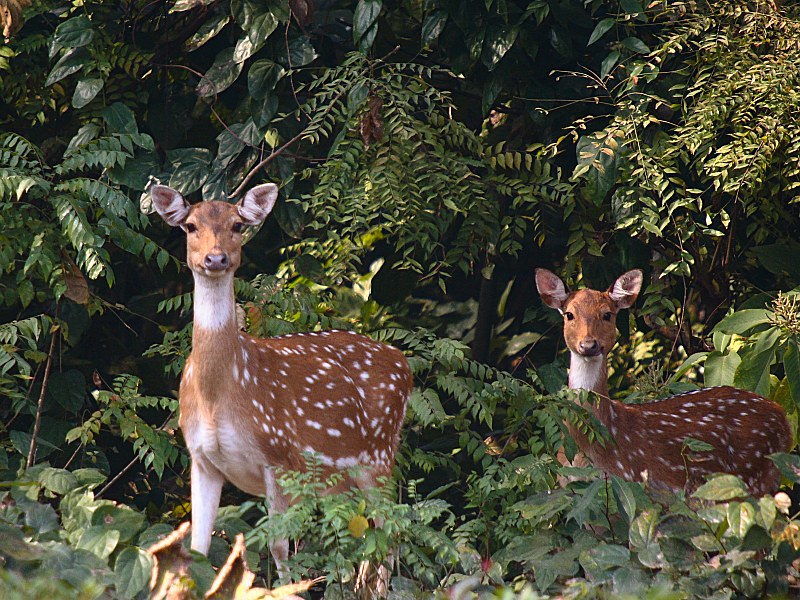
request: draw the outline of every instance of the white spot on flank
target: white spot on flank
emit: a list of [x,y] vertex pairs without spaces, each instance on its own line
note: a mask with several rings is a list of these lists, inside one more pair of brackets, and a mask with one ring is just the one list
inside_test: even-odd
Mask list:
[[317,430],[321,430],[322,426],[319,422],[311,420],[307,420],[306,423],[308,426],[313,428]]

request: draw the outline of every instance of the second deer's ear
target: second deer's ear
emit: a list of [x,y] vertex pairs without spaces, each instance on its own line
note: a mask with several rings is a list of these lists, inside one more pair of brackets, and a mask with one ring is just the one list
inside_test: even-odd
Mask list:
[[175,227],[183,225],[189,213],[190,206],[185,200],[179,192],[167,186],[161,185],[153,185],[150,189],[150,193],[155,209],[165,222],[171,226]]
[[535,272],[535,278],[537,289],[544,303],[548,306],[557,310],[561,311],[568,296],[566,288],[562,280],[552,272],[546,269],[538,268]]
[[272,211],[278,196],[278,186],[273,183],[267,183],[252,188],[237,205],[237,211],[247,225],[259,225],[267,216]]
[[643,272],[638,269],[634,269],[623,274],[610,286],[607,292],[609,296],[615,303],[618,309],[625,309],[629,308],[634,304],[642,286],[643,278]]

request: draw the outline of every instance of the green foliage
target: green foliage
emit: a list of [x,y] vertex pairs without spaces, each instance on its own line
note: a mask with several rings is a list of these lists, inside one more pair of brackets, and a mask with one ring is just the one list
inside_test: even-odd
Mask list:
[[[247,534],[250,565],[266,580],[271,574],[266,542],[279,537],[304,540],[290,565],[296,577],[324,571],[328,596],[346,595],[360,560],[394,558],[393,594],[535,598],[543,597],[721,598],[786,594],[800,541],[784,495],[753,500],[731,475],[712,479],[687,500],[681,493],[656,504],[653,490],[584,468],[562,469],[554,455],[575,453],[566,423],[607,444],[607,433],[586,408],[591,398],[565,390],[556,316],[541,310],[530,285],[534,266],[549,266],[601,289],[625,268],[653,266],[641,308],[620,324],[622,345],[612,358],[612,386],[634,401],[684,390],[704,376],[706,384],[733,384],[767,394],[785,406],[796,431],[800,402],[797,210],[797,7],[792,4],[677,2],[645,5],[637,0],[390,3],[378,0],[329,3],[231,1],[39,2],[27,9],[24,24],[0,52],[0,396],[0,482],[0,596],[142,598],[152,565],[144,549],[188,515],[187,456],[176,430],[174,390],[191,346],[191,283],[179,266],[183,237],[150,218],[149,181],[165,182],[193,200],[231,200],[261,180],[281,181],[280,199],[262,232],[249,231],[236,290],[242,328],[259,337],[332,328],[356,330],[402,348],[416,378],[393,484],[387,491],[326,496],[312,474],[286,474],[281,484],[297,501],[286,515],[268,517],[262,502],[226,491],[210,555],[191,571],[200,594],[236,532]],[[797,483],[797,456],[774,457],[787,482]],[[681,343],[689,358],[675,374],[671,372]],[[761,290],[793,290],[767,302]],[[559,474],[573,481],[555,490]],[[704,450],[690,439],[686,451]]]
[[103,593],[111,593],[114,598],[136,598],[148,584],[153,561],[140,547],[155,540],[147,527],[144,515],[126,506],[95,498],[94,491],[105,479],[105,475],[93,469],[78,469],[73,471],[51,468],[44,462],[30,469],[10,488],[0,515],[0,530],[2,534],[0,553],[4,560],[4,568],[0,577],[0,591],[4,597],[32,598],[47,594],[54,598],[94,598]]

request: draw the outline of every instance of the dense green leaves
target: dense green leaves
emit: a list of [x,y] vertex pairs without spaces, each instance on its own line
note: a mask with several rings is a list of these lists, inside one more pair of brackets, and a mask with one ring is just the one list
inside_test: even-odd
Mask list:
[[[27,10],[27,22],[0,52],[0,301],[0,420],[0,473],[7,495],[0,521],[0,595],[11,597],[142,597],[154,562],[144,550],[187,516],[189,462],[176,422],[178,378],[191,346],[191,278],[181,266],[184,238],[149,216],[149,181],[167,183],[192,199],[226,200],[265,180],[281,183],[280,200],[261,233],[250,232],[235,290],[248,332],[262,337],[325,328],[355,329],[394,344],[406,353],[415,377],[396,473],[400,501],[349,493],[342,497],[308,495],[318,483],[289,474],[286,489],[307,494],[285,516],[268,516],[257,501],[226,491],[209,559],[190,571],[202,592],[238,531],[247,534],[250,566],[269,579],[268,541],[279,535],[306,540],[290,565],[298,579],[317,569],[329,577],[328,593],[346,593],[361,559],[393,555],[398,562],[391,593],[424,598],[428,593],[535,596],[728,597],[786,593],[797,531],[782,495],[752,500],[730,474],[665,499],[647,483],[604,477],[594,468],[562,468],[554,456],[575,451],[566,423],[599,439],[604,427],[569,394],[558,326],[532,293],[531,270],[545,265],[602,290],[625,268],[646,268],[649,285],[629,319],[619,319],[620,347],[611,354],[611,388],[639,401],[696,385],[736,385],[766,394],[784,406],[795,431],[800,413],[800,330],[796,233],[798,18],[794,5],[687,3],[505,1],[402,4],[368,0],[339,3],[181,0],[164,6],[147,2],[39,4]],[[773,457],[785,478],[798,480],[796,455]],[[687,438],[684,449],[701,457],[710,447]],[[690,358],[673,373],[683,349]],[[377,516],[385,528],[364,527]],[[559,475],[571,481],[554,490]]]

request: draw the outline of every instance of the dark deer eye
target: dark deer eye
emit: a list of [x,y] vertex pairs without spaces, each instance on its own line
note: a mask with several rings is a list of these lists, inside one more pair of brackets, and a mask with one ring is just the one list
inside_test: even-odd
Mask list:
[[232,231],[235,233],[240,233],[242,232],[244,228],[244,224],[241,222],[235,222],[232,227]]
[[565,318],[569,321],[571,321],[575,319],[574,314],[570,312],[566,312],[565,314]]
[[187,233],[192,233],[197,231],[197,228],[195,224],[191,223],[186,223],[185,225]]
[[603,315],[603,320],[606,321],[611,321],[612,317],[612,313],[610,312],[605,312]]

